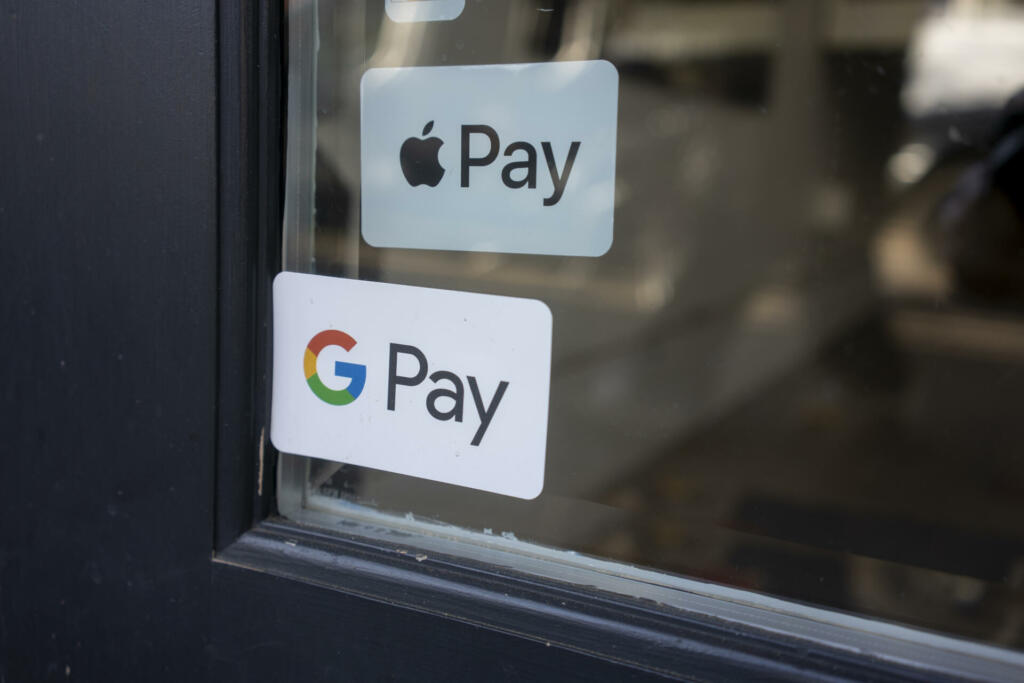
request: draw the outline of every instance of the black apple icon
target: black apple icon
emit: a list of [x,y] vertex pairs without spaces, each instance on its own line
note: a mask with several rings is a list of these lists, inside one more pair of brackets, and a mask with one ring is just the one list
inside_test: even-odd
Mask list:
[[[403,173],[409,184],[414,187],[423,184],[433,187],[437,186],[446,171],[439,163],[438,158],[439,150],[444,141],[437,137],[422,139],[412,137],[405,140],[400,150],[400,162]],[[434,121],[429,121],[423,129],[422,136],[428,135],[432,128]]]

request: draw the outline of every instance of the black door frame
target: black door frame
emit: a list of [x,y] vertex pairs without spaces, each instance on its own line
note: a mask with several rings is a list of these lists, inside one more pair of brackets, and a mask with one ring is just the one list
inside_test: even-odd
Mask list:
[[0,344],[7,360],[0,398],[7,449],[0,460],[0,680],[562,680],[686,678],[701,680],[794,679],[937,680],[948,667],[922,649],[900,661],[864,654],[833,639],[782,635],[745,618],[692,609],[671,609],[627,595],[556,580],[450,550],[417,557],[415,539],[354,523],[335,534],[296,524],[274,514],[275,455],[266,438],[270,335],[269,285],[280,266],[283,126],[283,4],[277,0],[49,4],[41,0],[16,6],[0,22],[0,108],[7,175],[0,184],[0,220],[6,241],[0,253]]

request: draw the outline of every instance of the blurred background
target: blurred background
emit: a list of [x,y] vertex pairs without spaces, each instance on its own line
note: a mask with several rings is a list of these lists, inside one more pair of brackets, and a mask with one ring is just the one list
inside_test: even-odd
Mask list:
[[[285,455],[280,496],[299,496],[307,508],[344,511],[354,504],[524,540],[1020,648],[1024,643],[1024,3],[992,0],[565,0],[469,1],[455,21],[396,24],[385,17],[382,2],[289,2],[289,114],[285,262],[289,270],[542,299],[554,313],[554,352],[545,490],[537,500],[525,501],[365,469]],[[374,248],[359,238],[359,78],[370,67],[509,63],[600,58],[610,60],[621,74],[614,244],[601,259]]]

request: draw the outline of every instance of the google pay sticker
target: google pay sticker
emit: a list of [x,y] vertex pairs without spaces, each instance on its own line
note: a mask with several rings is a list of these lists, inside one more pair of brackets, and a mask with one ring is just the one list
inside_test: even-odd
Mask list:
[[504,65],[382,68],[368,69],[361,81],[362,235],[371,246],[382,247],[600,257],[611,247],[613,236],[618,89],[618,75],[614,66],[603,60]]
[[550,377],[552,315],[541,301],[283,272],[275,278],[273,288],[274,332],[271,440],[280,451],[368,467],[526,499],[537,497],[543,488]]

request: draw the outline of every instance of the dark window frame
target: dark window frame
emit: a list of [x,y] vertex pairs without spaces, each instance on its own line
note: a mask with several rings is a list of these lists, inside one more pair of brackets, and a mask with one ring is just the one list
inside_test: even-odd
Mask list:
[[[299,525],[275,514],[274,485],[277,456],[269,440],[270,284],[281,265],[286,36],[283,3],[270,0],[242,4],[218,2],[218,226],[219,256],[217,418],[214,585],[239,586],[248,591],[278,591],[278,597],[320,601],[307,623],[294,623],[295,610],[287,627],[308,635],[346,623],[323,616],[350,611],[353,597],[370,599],[365,610],[399,609],[425,617],[438,633],[465,634],[465,627],[484,629],[497,650],[464,653],[472,662],[498,661],[507,656],[544,656],[557,671],[587,661],[588,674],[609,677],[657,675],[701,679],[766,679],[943,680],[951,660],[927,659],[928,648],[911,653],[902,661],[864,654],[844,643],[784,635],[759,627],[741,615],[726,620],[703,612],[673,609],[619,594],[541,578],[452,554],[432,555],[422,562],[400,535],[388,535],[353,522],[348,532],[333,533]],[[383,675],[391,665],[385,648],[373,645]],[[289,653],[284,640],[268,651],[287,658]],[[543,651],[524,646],[541,643]]]

